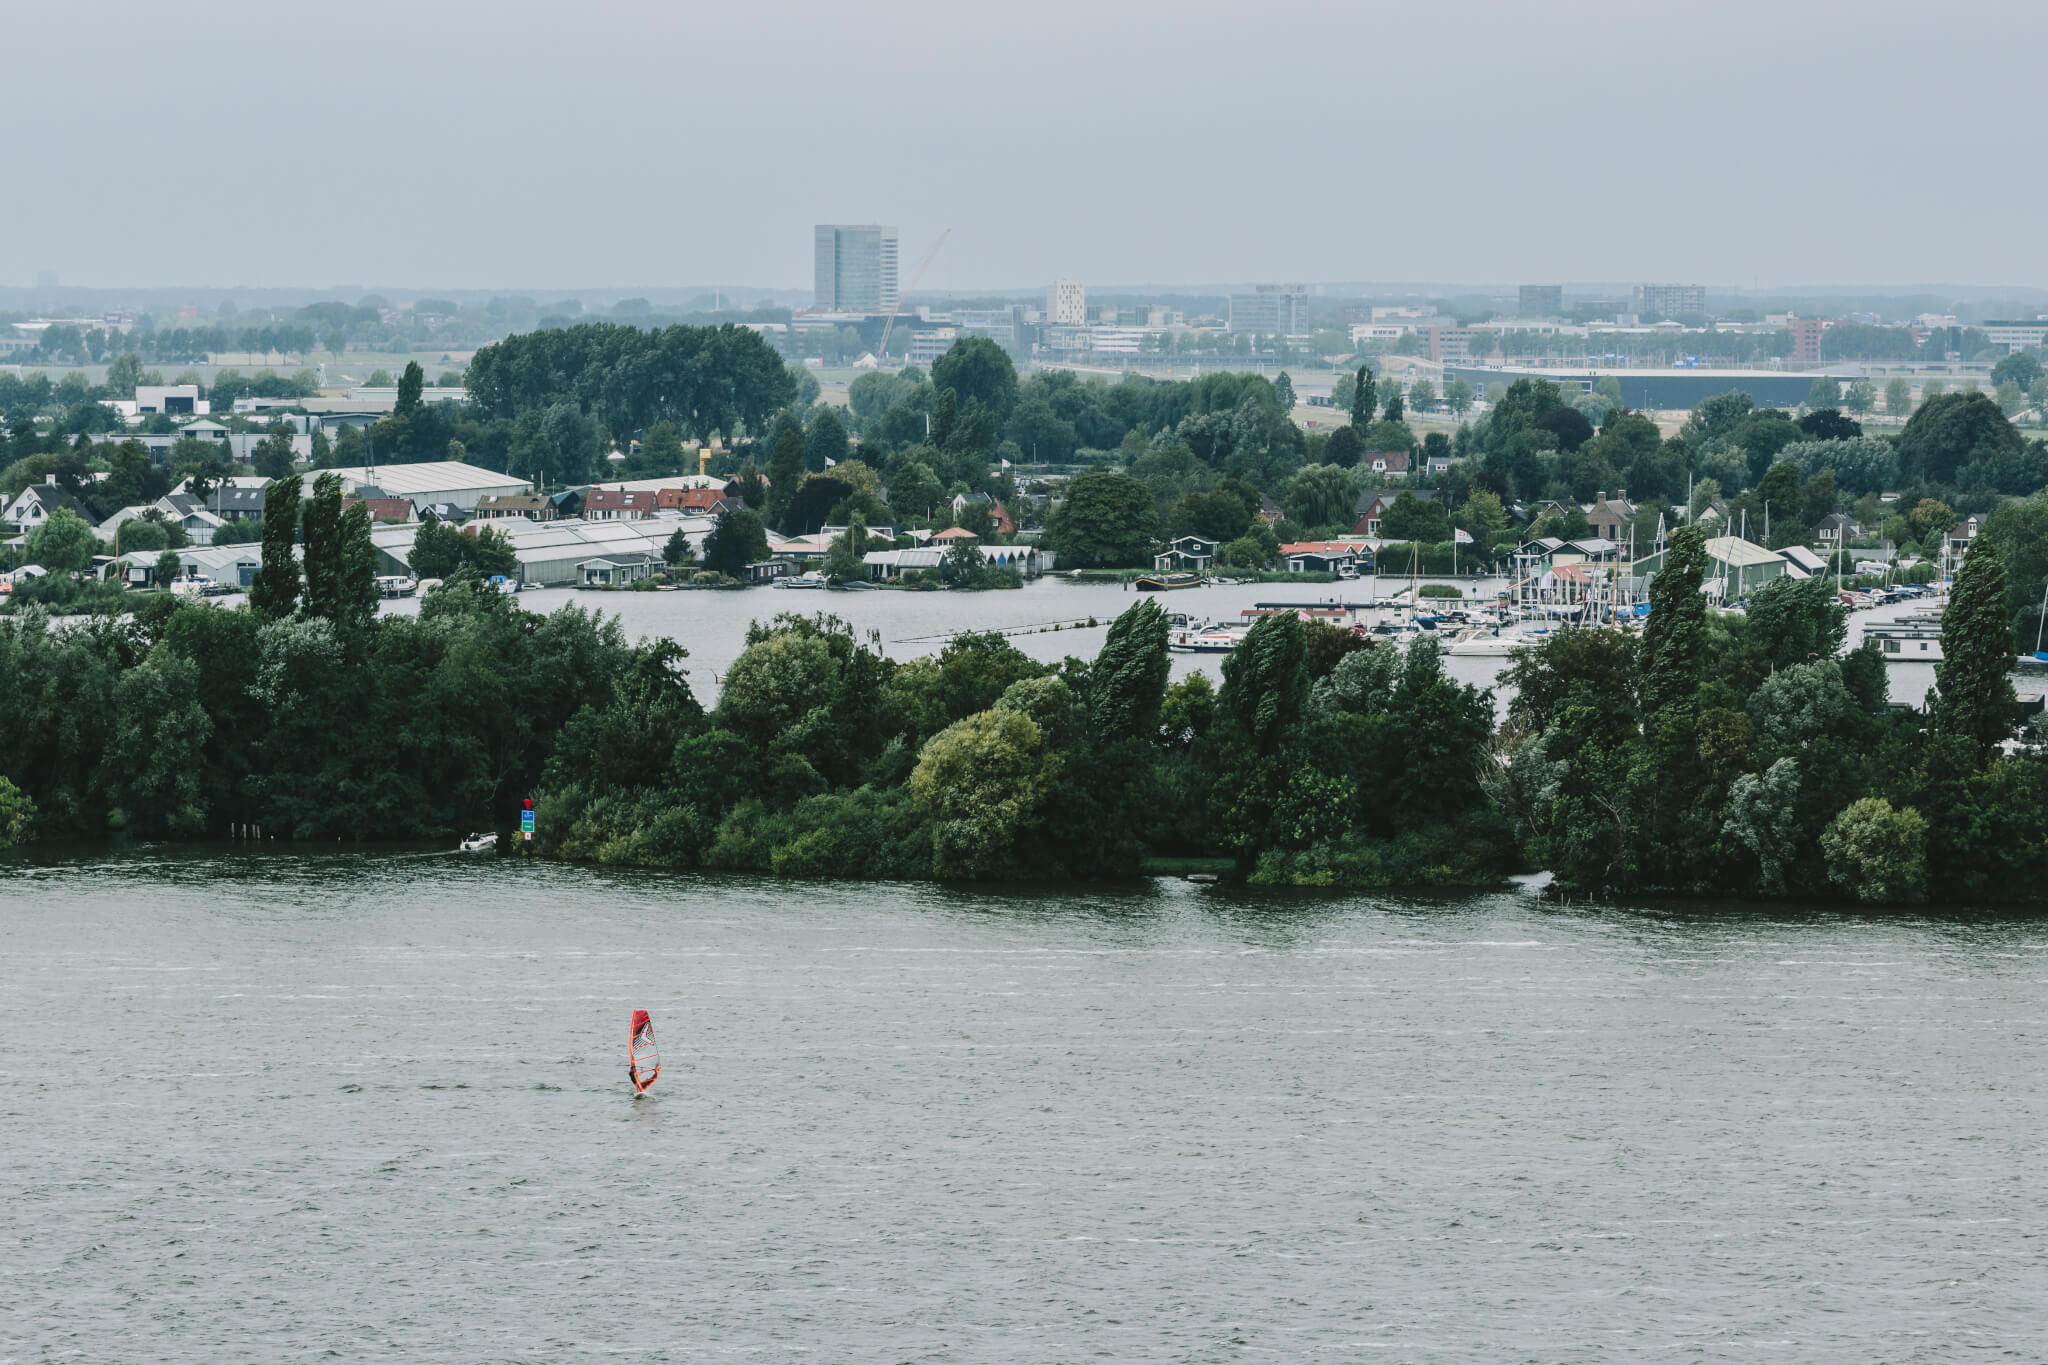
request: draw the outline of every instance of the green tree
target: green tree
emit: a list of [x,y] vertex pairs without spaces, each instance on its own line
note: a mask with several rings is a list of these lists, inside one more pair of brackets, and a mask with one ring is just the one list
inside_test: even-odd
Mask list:
[[1785,872],[1796,856],[1799,838],[1795,809],[1799,785],[1798,763],[1790,756],[1778,759],[1764,774],[1747,773],[1737,778],[1730,788],[1727,817],[1721,833],[1749,851],[1758,865],[1758,889],[1766,895],[1782,894],[1785,888]]
[[741,509],[721,514],[704,541],[704,558],[707,569],[734,577],[745,577],[748,565],[766,560],[769,556],[765,525],[759,515],[750,509]]
[[1823,375],[1815,378],[1812,382],[1804,406],[1810,410],[1833,409],[1839,407],[1841,400],[1841,393],[1839,381],[1833,377]]
[[1991,397],[1974,391],[1926,396],[1899,436],[1899,458],[1902,477],[1909,482],[1955,484],[1961,471],[1972,464],[2019,456],[2025,443]]
[[1296,394],[1290,377],[1284,369],[1278,373],[1274,383],[1274,391],[1282,413],[1290,413],[1296,405]]
[[1355,519],[1358,490],[1357,476],[1348,468],[1330,463],[1305,466],[1290,481],[1283,495],[1283,503],[1289,517],[1298,525],[1309,528],[1337,525],[1348,529]]
[[1158,514],[1150,493],[1142,482],[1126,474],[1092,470],[1074,478],[1068,485],[1065,498],[1049,519],[1048,537],[1064,563],[1071,567],[1139,565],[1149,558],[1158,533]]
[[59,507],[29,535],[26,548],[27,562],[39,565],[52,573],[82,573],[91,567],[98,545],[92,526],[69,507]]
[[1649,590],[1650,612],[1642,642],[1640,702],[1646,730],[1671,729],[1680,719],[1689,716],[1700,677],[1705,629],[1705,604],[1700,592],[1706,565],[1705,532],[1696,526],[1684,526],[1668,534],[1663,567],[1651,577]]
[[1308,692],[1306,640],[1299,617],[1290,611],[1263,615],[1222,663],[1223,685],[1218,700],[1222,711],[1232,718],[1241,734],[1260,752],[1273,752],[1302,715]]
[[1923,898],[1926,885],[1927,823],[1912,806],[1896,810],[1882,797],[1865,797],[1854,802],[1832,820],[1819,839],[1830,878],[1866,904],[1911,903]]
[[346,631],[360,631],[376,617],[381,594],[377,581],[377,553],[371,538],[372,521],[367,503],[357,500],[344,508],[339,527],[340,540],[336,582],[337,593],[331,614],[337,626]]
[[407,420],[417,416],[422,406],[422,396],[424,385],[423,368],[415,361],[408,361],[397,385],[397,394],[393,416],[401,420]]
[[1846,409],[1859,415],[1871,412],[1876,407],[1876,389],[1869,379],[1859,377],[1849,384],[1842,398],[1842,404]]
[[1955,524],[1956,514],[1948,504],[1933,498],[1922,498],[1908,515],[1908,521],[1922,541],[1945,533]]
[[1993,367],[1990,378],[1995,387],[2011,383],[2021,390],[2027,389],[2043,376],[2043,368],[2038,358],[2031,352],[2023,350],[2010,353],[1998,361]]
[[104,386],[109,395],[117,399],[133,399],[142,377],[142,368],[139,356],[132,352],[123,352],[109,364]]
[[286,478],[292,474],[296,460],[290,428],[282,423],[274,423],[265,439],[256,446],[251,455],[252,466],[259,475],[274,480]]
[[26,842],[32,837],[36,811],[35,802],[5,777],[0,775],[0,848],[14,847]]
[[803,437],[804,467],[813,471],[820,471],[847,461],[849,453],[849,443],[845,426],[833,409],[828,406],[816,410]]
[[867,535],[865,521],[858,513],[850,519],[847,531],[834,539],[828,550],[823,570],[827,581],[835,585],[866,579],[869,574],[863,558],[867,548]]
[[765,474],[767,485],[767,512],[769,522],[779,526],[785,513],[803,480],[805,469],[805,453],[802,435],[794,429],[783,431],[775,440]]
[[996,342],[986,337],[966,337],[958,341],[932,365],[931,381],[937,391],[953,390],[960,411],[977,399],[999,424],[1007,419],[1018,398],[1018,382],[1014,363]]
[[339,625],[346,612],[344,597],[343,487],[339,476],[327,472],[315,478],[311,499],[306,500],[302,515],[303,569],[304,578],[303,597],[305,614],[328,619]]
[[695,562],[696,553],[685,532],[679,528],[671,534],[664,546],[663,555],[664,562],[674,569]]
[[301,573],[294,551],[299,526],[302,488],[300,478],[293,476],[276,480],[265,489],[261,565],[251,587],[250,604],[255,611],[274,620],[290,616],[296,608],[301,590]]
[[1145,600],[1124,611],[1112,624],[1103,646],[1088,673],[1084,698],[1093,731],[1100,740],[1156,737],[1170,669],[1168,650],[1169,630],[1166,615],[1156,601]]
[[1912,409],[1910,382],[1902,377],[1895,377],[1887,381],[1884,391],[1884,404],[1887,415],[1900,419],[1907,417]]
[[1393,423],[1403,422],[1404,407],[1403,398],[1398,384],[1388,384],[1383,412],[1384,420]]
[[1386,510],[1381,519],[1380,533],[1385,538],[1395,540],[1436,543],[1452,539],[1452,529],[1448,514],[1440,502],[1424,500],[1404,490]]
[[[1454,414],[1461,418],[1472,406],[1475,396],[1473,386],[1462,377],[1455,377],[1446,385],[1444,397],[1447,405]],[[1615,400],[1619,404],[1618,384]]]
[[908,782],[913,800],[933,823],[934,870],[940,877],[989,877],[1014,873],[1017,840],[1042,820],[1042,806],[1060,771],[1060,759],[1045,743],[1039,726],[1024,712],[997,707],[956,722],[925,745]]
[[1997,548],[1987,537],[1978,536],[1965,557],[1942,620],[1942,661],[1935,664],[1936,696],[1932,707],[1935,732],[1964,739],[1986,750],[2013,735],[2016,699],[2009,675],[2014,660],[2006,569]]
[[943,490],[930,466],[919,459],[905,459],[891,466],[887,484],[889,505],[902,517],[928,517],[941,498]]
[[1372,370],[1367,366],[1360,366],[1356,373],[1351,397],[1350,414],[1352,428],[1362,432],[1372,424],[1376,410],[1377,388]]
[[154,569],[155,582],[160,587],[165,587],[182,573],[182,558],[176,550],[166,549],[159,554]]
[[1409,388],[1408,401],[1420,412],[1428,412],[1434,407],[1436,400],[1435,384],[1426,379],[1418,379]]

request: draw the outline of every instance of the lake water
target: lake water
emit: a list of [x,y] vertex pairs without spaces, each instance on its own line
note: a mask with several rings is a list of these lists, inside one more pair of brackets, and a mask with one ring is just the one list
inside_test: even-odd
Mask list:
[[[2041,1248],[2048,922],[1556,905],[1516,892],[1447,901],[1280,897],[1166,881],[1066,894],[627,875],[439,855],[143,851],[4,871],[0,909],[0,1360],[515,1360],[1126,1361],[2034,1358],[2048,1339],[2048,1263]],[[651,1009],[667,1061],[654,1093],[636,1101],[624,1078],[627,1017]]]

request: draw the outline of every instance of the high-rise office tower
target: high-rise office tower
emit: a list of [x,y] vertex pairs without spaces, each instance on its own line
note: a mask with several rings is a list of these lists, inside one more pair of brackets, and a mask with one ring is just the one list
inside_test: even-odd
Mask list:
[[898,303],[898,234],[894,225],[816,225],[814,235],[814,306],[818,311],[872,313],[888,311]]

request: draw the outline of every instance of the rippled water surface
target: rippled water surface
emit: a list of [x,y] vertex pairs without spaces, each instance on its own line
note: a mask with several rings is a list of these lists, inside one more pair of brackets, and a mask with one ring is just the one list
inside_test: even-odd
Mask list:
[[[2048,1337],[2042,1206],[2048,923],[1554,907],[1522,894],[1442,902],[1265,898],[1162,881],[1102,893],[1012,894],[599,874],[430,855],[243,856],[145,852],[0,875],[0,1360],[485,1360],[805,1358],[824,1361],[1838,1359],[2042,1358]],[[653,1095],[634,1100],[624,1078],[627,1015],[652,1009],[668,1065]]]

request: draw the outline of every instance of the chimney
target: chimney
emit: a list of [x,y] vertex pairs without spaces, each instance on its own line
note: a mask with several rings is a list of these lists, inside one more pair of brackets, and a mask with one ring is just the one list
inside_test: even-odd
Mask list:
[[1627,502],[1625,487],[1618,489],[1616,496],[1618,502]]

